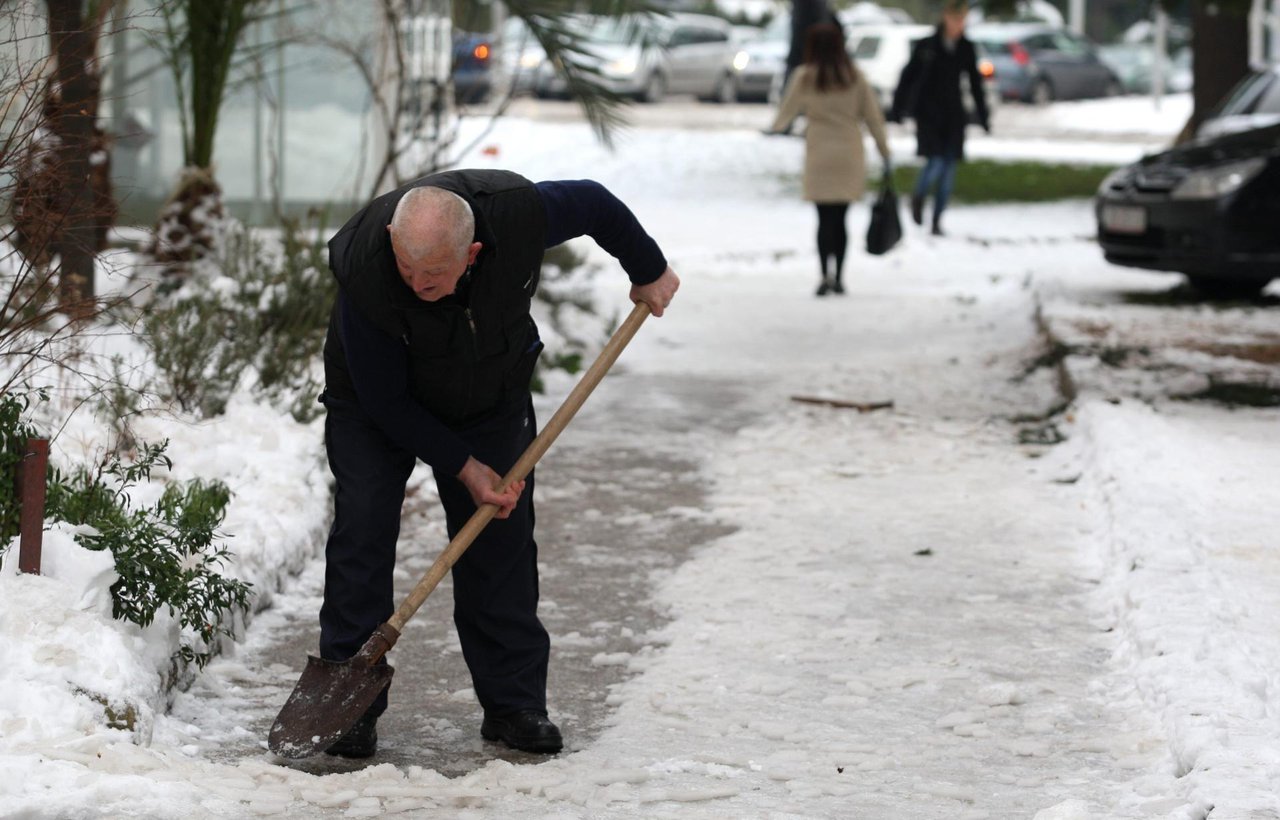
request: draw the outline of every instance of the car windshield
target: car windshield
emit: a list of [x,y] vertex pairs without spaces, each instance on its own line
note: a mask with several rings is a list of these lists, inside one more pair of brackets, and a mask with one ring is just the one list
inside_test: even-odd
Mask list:
[[1280,84],[1280,80],[1275,72],[1263,72],[1241,82],[1223,104],[1216,116],[1221,117],[1254,113],[1259,107],[1260,103],[1279,93],[1274,87]]
[[644,21],[634,18],[603,18],[592,25],[586,36],[590,43],[601,45],[629,45],[637,41],[640,33],[646,30],[647,25]]
[[1252,113],[1263,114],[1280,114],[1280,78],[1273,74],[1271,83],[1262,94],[1254,108]]

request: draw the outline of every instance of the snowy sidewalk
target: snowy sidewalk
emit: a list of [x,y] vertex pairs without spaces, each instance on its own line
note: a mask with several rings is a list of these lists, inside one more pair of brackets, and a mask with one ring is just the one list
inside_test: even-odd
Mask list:
[[[678,568],[613,536],[576,551],[610,569],[666,614],[659,630],[626,635],[633,647],[595,646],[590,599],[560,592],[544,601],[562,652],[630,676],[601,697],[609,717],[567,753],[537,764],[491,759],[453,778],[423,760],[319,776],[255,750],[226,761],[192,741],[208,728],[165,716],[150,747],[85,723],[84,736],[52,742],[17,720],[1,725],[0,767],[22,775],[0,787],[0,817],[331,817],[397,815],[427,818],[927,818],[1256,820],[1274,815],[1279,750],[1275,531],[1257,511],[1275,509],[1274,415],[1192,406],[1173,412],[1089,401],[1062,420],[1070,440],[1055,447],[1019,443],[1019,435],[1062,400],[1052,371],[1028,367],[1045,349],[1035,320],[1037,291],[1052,286],[1067,298],[1119,276],[1098,258],[1088,203],[953,209],[942,241],[910,229],[904,246],[879,259],[851,250],[845,298],[814,299],[813,208],[794,197],[798,145],[738,132],[628,135],[625,155],[606,155],[582,128],[530,129],[508,122],[500,158],[479,159],[543,178],[593,175],[624,197],[661,243],[686,283],[669,316],[646,325],[609,389],[640,397],[646,426],[597,424],[581,449],[624,454],[647,447],[684,457],[675,486],[695,481],[707,490],[656,514],[633,512],[622,523],[668,539],[679,556],[681,530],[737,529],[692,551]],[[284,664],[245,670],[229,657],[202,682],[228,716],[244,707],[245,681],[283,695]],[[616,480],[609,463],[580,459],[585,477],[561,484],[549,469],[539,488],[566,505]],[[896,404],[871,414],[794,404],[795,393]],[[622,308],[627,283],[609,266],[596,290]],[[463,702],[470,693],[439,683],[413,696]],[[548,575],[571,591],[575,578],[572,563],[548,563]],[[263,740],[243,725],[219,726],[250,750]],[[855,245],[868,218],[863,206],[850,210]],[[694,401],[674,384],[724,392]],[[268,610],[252,626],[255,631],[277,623]]]

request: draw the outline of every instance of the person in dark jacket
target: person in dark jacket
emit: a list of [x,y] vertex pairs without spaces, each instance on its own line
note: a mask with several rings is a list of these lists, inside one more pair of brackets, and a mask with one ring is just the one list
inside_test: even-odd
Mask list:
[[840,22],[825,0],[794,0],[791,4],[791,33],[784,80],[784,89],[789,81],[793,72],[806,61],[808,31],[815,25],[828,23],[840,27]]
[[[586,234],[618,259],[632,282],[630,297],[661,317],[678,289],[679,279],[629,209],[600,184],[587,180],[534,183],[507,171],[465,170],[430,175],[377,198],[350,219],[329,243],[329,264],[340,285],[325,344],[326,450],[335,482],[334,518],[326,546],[326,576],[320,619],[320,656],[334,662],[349,659],[394,611],[392,579],[405,485],[418,459],[432,467],[451,539],[481,504],[496,504],[500,511],[453,567],[455,626],[482,710],[481,736],[529,752],[554,753],[562,749],[562,736],[547,714],[545,693],[550,640],[538,617],[537,547],[534,538],[533,474],[499,494],[494,489],[536,435],[529,382],[542,346],[530,310],[545,249]],[[377,751],[376,721],[388,705],[386,691],[329,753],[366,758]]]
[[964,36],[967,3],[948,2],[936,33],[918,42],[900,78],[889,119],[898,122],[909,116],[916,121],[917,154],[926,160],[911,198],[912,218],[916,224],[923,224],[924,199],[932,189],[934,193],[932,234],[942,235],[941,218],[951,194],[957,163],[964,158],[965,131],[969,117],[962,98],[961,77],[966,75],[978,123],[989,133],[990,127],[983,80],[978,68],[976,50],[972,42]]

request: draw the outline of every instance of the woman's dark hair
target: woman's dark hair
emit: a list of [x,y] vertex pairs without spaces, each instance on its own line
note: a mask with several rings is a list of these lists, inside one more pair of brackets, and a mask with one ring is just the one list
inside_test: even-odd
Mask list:
[[806,33],[805,63],[814,66],[816,87],[820,92],[831,88],[841,89],[850,86],[854,79],[854,68],[846,50],[843,33],[840,27],[832,23],[821,23],[809,27]]

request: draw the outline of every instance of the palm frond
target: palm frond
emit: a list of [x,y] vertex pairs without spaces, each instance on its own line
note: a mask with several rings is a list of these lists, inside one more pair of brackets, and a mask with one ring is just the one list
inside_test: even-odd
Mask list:
[[[523,21],[532,37],[545,51],[547,59],[565,82],[569,96],[579,104],[596,135],[606,145],[612,148],[614,132],[627,124],[623,110],[630,100],[606,87],[600,68],[601,60],[592,50],[581,28],[574,23],[582,17],[565,9],[550,9],[548,3],[528,0],[510,0],[507,4],[509,14]],[[665,13],[651,3],[640,0],[592,0],[579,6],[586,14],[621,18],[626,22],[628,35],[635,41],[648,46],[653,32],[652,21]]]

